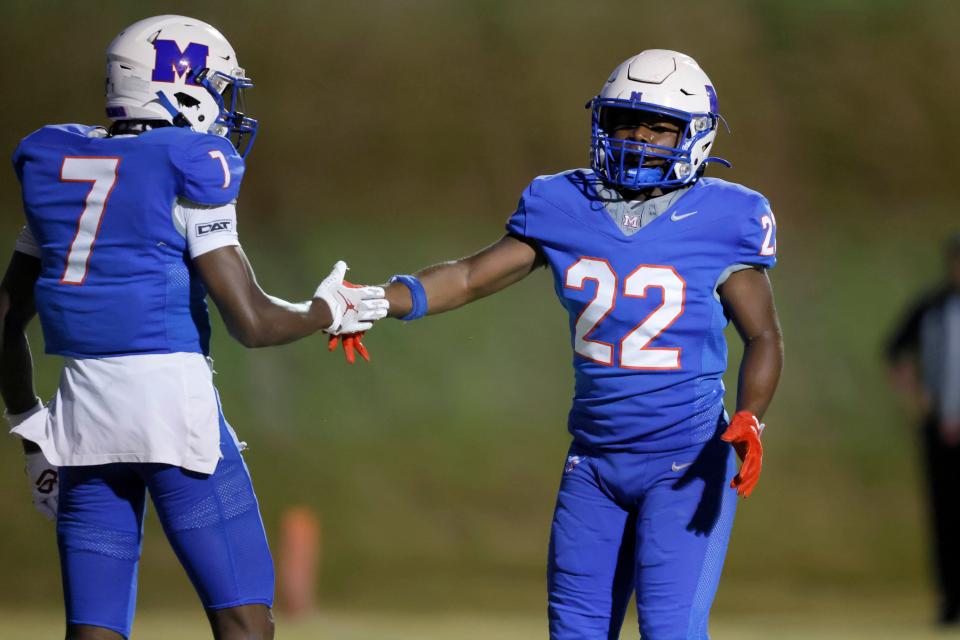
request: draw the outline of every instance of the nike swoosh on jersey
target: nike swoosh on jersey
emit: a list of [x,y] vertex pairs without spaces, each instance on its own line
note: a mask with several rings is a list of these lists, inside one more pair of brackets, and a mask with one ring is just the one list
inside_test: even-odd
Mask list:
[[683,214],[679,214],[676,212],[673,213],[670,218],[673,221],[679,221],[694,215],[699,211],[693,211]]
[[680,464],[673,462],[671,468],[673,472],[678,472],[694,464],[691,462]]

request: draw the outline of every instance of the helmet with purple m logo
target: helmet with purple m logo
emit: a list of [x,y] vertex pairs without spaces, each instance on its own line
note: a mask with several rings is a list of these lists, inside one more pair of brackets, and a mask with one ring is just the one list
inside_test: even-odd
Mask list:
[[[700,176],[705,163],[717,162],[730,166],[725,160],[708,156],[721,120],[716,93],[712,83],[693,58],[679,52],[653,49],[644,51],[620,64],[612,73],[600,91],[587,105],[592,111],[591,167],[606,183],[633,191],[661,186],[673,188],[692,183]],[[680,129],[676,146],[666,146],[632,140],[616,139],[608,126],[608,112],[615,109],[627,109],[650,113],[675,121]]]
[[122,31],[107,48],[106,90],[106,115],[112,120],[163,120],[176,125],[231,138],[242,155],[247,156],[255,138],[258,122],[244,113],[244,91],[254,85],[237,62],[235,51],[221,33],[209,24],[183,16],[165,15],[140,20]]

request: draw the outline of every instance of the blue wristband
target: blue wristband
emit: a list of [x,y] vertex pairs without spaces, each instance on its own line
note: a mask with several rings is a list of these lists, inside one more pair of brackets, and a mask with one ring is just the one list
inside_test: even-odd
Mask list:
[[411,294],[412,300],[412,309],[408,314],[400,319],[403,321],[411,321],[422,317],[427,314],[428,308],[427,297],[424,288],[417,277],[410,275],[395,275],[388,281],[391,283],[398,282],[407,287]]

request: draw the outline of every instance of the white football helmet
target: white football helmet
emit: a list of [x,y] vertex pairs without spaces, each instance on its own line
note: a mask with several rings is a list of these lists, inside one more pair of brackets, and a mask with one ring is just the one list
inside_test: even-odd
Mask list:
[[244,157],[252,146],[258,123],[243,113],[243,92],[254,85],[239,65],[233,48],[220,32],[209,24],[183,16],[163,15],[138,21],[121,32],[107,48],[106,88],[106,112],[110,120],[164,120],[178,126],[187,126],[197,131],[232,137],[235,144],[240,150],[244,137],[248,137],[243,152]]
[[[620,64],[612,73],[597,96],[587,104],[592,110],[591,167],[604,181],[614,186],[635,190],[657,187],[676,187],[692,183],[702,174],[702,169],[707,162],[719,162],[730,167],[726,160],[708,156],[721,119],[716,93],[709,78],[691,57],[675,51],[654,49],[644,51]],[[640,142],[615,140],[612,131],[605,131],[605,111],[612,108],[628,109],[651,112],[678,120],[683,128],[675,148]]]

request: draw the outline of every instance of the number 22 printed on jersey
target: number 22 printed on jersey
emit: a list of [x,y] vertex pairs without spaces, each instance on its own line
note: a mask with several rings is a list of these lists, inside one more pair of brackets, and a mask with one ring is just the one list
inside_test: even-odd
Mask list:
[[[681,349],[668,347],[653,348],[648,345],[662,334],[683,314],[686,283],[673,267],[656,265],[640,265],[624,279],[622,296],[645,298],[649,289],[661,289],[663,297],[661,304],[621,339],[618,366],[627,369],[656,370],[671,370],[680,368]],[[574,348],[578,354],[599,364],[614,366],[614,345],[588,337],[615,307],[619,293],[618,277],[609,262],[600,258],[582,257],[566,271],[565,287],[582,291],[587,280],[596,281],[596,293],[580,314],[575,323]]]

